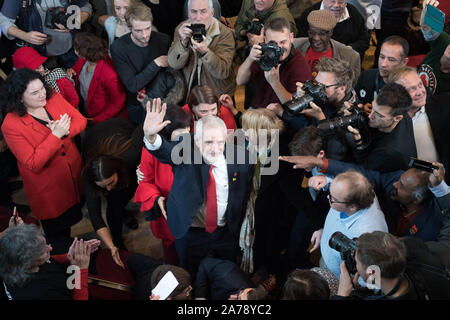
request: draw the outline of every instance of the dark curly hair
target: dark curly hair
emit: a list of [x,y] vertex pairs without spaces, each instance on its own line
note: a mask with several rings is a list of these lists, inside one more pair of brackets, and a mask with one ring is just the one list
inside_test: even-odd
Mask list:
[[47,100],[53,95],[54,91],[45,81],[39,73],[30,69],[22,68],[11,73],[6,80],[0,87],[0,108],[4,113],[15,112],[21,117],[27,114],[27,109],[22,101],[23,95],[31,81],[38,79],[42,82],[46,91],[46,96]]
[[73,42],[73,47],[78,53],[82,57],[91,62],[97,62],[106,58],[108,50],[108,46],[105,40],[87,32],[80,32],[75,35]]

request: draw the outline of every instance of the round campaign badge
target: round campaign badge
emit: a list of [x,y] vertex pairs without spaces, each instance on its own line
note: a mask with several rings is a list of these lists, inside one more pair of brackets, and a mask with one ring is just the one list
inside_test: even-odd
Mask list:
[[417,71],[424,85],[429,88],[432,91],[433,95],[435,91],[437,86],[437,80],[432,68],[432,67],[426,64],[423,64],[418,66]]

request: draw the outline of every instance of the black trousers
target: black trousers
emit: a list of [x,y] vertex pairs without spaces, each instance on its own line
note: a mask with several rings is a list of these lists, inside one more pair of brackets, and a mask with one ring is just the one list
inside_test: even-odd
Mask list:
[[215,258],[236,262],[237,247],[238,245],[237,239],[234,239],[229,231],[227,226],[223,227],[219,227],[212,233],[206,232],[204,228],[191,227],[183,238],[174,240],[179,260],[179,266],[189,272],[194,283],[196,276],[201,260],[207,256],[210,255]]
[[113,239],[114,244],[119,248],[125,249],[123,242],[122,233],[122,227],[124,219],[126,218],[125,207],[134,195],[136,188],[132,187],[125,188],[127,189],[118,190],[106,196],[107,202],[106,216],[108,225]]

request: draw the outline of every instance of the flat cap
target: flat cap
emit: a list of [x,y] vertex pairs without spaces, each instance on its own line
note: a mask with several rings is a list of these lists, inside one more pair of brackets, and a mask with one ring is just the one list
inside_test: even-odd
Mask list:
[[315,10],[310,12],[307,18],[308,23],[313,27],[324,30],[328,31],[333,30],[337,23],[337,19],[336,18],[330,11],[326,10]]

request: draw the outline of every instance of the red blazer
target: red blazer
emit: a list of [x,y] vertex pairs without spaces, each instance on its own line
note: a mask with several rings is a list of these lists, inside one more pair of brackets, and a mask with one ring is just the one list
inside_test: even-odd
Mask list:
[[[227,129],[231,130],[235,130],[236,129],[236,125],[235,120],[232,113],[225,107],[221,105],[220,108],[220,113],[219,118],[220,118],[224,121],[227,128]],[[182,107],[182,108],[191,115],[192,120],[191,125],[191,132],[194,132],[194,116],[190,109],[188,105],[187,104]]]
[[[135,203],[141,203],[141,210],[142,212],[150,210],[153,207],[155,200],[158,196],[164,196],[167,200],[173,181],[173,176],[172,167],[168,164],[161,163],[144,148],[142,148],[141,165],[140,169],[146,178],[140,182],[135,194]],[[162,216],[150,223],[150,227],[154,236],[157,238],[165,240],[164,244],[169,245],[175,240],[168,226],[166,219]]]
[[59,89],[61,94],[73,107],[78,108],[79,102],[79,97],[77,92],[73,84],[68,78],[64,77],[57,80],[56,83]]
[[79,152],[72,139],[76,135],[85,129],[87,120],[58,93],[54,92],[53,96],[47,101],[46,108],[54,120],[60,119],[60,115],[67,113],[71,119],[69,136],[61,139],[52,134],[50,129],[35,120],[28,114],[22,117],[11,112],[6,115],[1,129],[8,146],[17,159],[19,171],[22,178],[28,201],[34,215],[40,220],[51,219],[58,217],[72,206],[79,202],[83,190],[81,177],[82,161]]
[[[112,61],[108,57],[104,60],[98,61],[89,87],[87,101],[87,109],[88,117],[93,118],[94,123],[98,123],[111,118],[118,117],[128,118],[128,110],[126,104],[126,91],[117,74],[114,68]],[[71,68],[76,72],[75,81],[78,92],[80,92],[79,74],[87,60],[79,58],[77,63]]]

